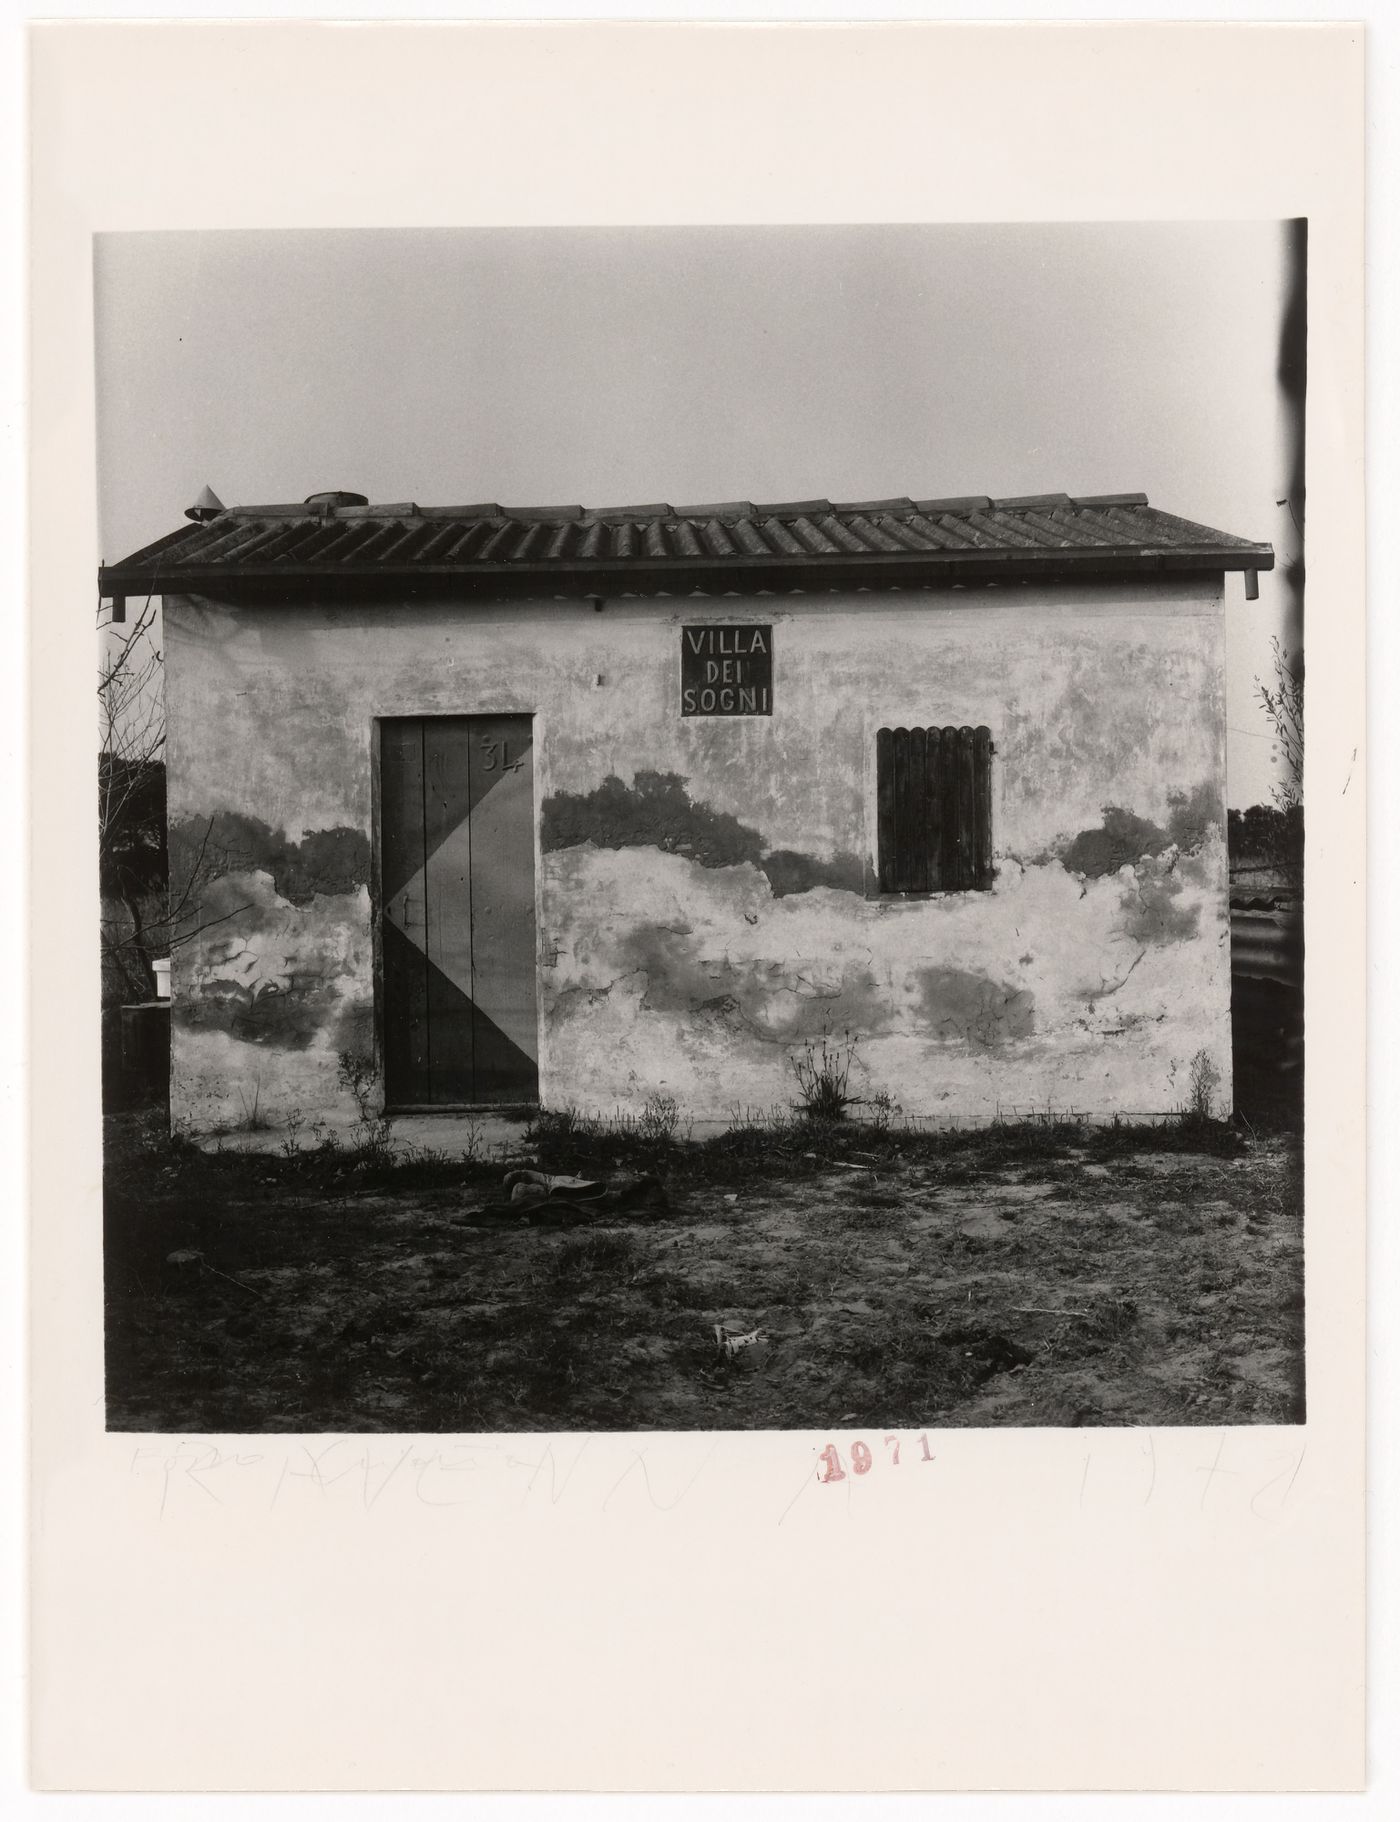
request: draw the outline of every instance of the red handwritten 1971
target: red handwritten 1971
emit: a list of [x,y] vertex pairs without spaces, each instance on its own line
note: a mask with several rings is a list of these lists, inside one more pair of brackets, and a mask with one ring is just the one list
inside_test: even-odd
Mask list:
[[[828,1484],[846,1479],[846,1472],[839,1449],[834,1443],[826,1446],[820,1453],[817,1478],[820,1484]],[[849,1446],[851,1470],[858,1476],[868,1473],[874,1464],[876,1457],[870,1446],[862,1440],[856,1440]],[[896,1434],[884,1435],[885,1460],[892,1466],[898,1466],[901,1458],[900,1437]],[[929,1448],[927,1434],[923,1433],[918,1437],[919,1453],[915,1458],[924,1462],[932,1462],[935,1458]]]

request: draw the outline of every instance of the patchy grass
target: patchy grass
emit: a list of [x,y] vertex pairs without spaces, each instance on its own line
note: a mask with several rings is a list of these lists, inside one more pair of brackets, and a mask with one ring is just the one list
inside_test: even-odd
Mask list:
[[[1054,1118],[931,1134],[769,1115],[703,1144],[686,1144],[665,1110],[646,1123],[540,1117],[521,1143],[545,1168],[563,1171],[655,1170],[667,1180],[671,1214],[560,1229],[526,1225],[486,1212],[499,1197],[500,1165],[325,1146],[284,1155],[206,1154],[128,1116],[108,1123],[106,1209],[108,1419],[114,1429],[263,1431],[827,1428],[831,1426],[1145,1424],[1302,1421],[1303,1295],[1300,1153],[1288,1137],[1254,1138],[1212,1121],[1092,1128]],[[761,1330],[766,1345],[727,1356],[715,1343],[716,1324]]]

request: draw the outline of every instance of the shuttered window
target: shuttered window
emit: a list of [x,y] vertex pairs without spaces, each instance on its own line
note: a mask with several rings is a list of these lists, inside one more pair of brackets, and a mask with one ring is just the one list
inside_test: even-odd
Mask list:
[[991,814],[991,766],[993,747],[989,728],[981,727],[880,728],[876,739],[879,880],[881,892],[936,893],[990,888],[993,882]]

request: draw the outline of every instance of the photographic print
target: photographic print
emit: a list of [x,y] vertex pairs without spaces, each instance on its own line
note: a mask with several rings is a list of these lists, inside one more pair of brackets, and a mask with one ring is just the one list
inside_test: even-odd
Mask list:
[[[1299,1424],[1305,1413],[1302,1151],[1303,570],[1307,233],[1305,222],[103,233],[95,244],[100,529],[98,667],[107,1426],[115,1431],[318,1432],[704,1431]],[[827,1478],[869,1467],[832,1447]]]

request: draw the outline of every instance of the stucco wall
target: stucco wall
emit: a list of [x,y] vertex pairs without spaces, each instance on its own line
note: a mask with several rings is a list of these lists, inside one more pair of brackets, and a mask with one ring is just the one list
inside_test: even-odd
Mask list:
[[[374,1058],[373,779],[376,716],[532,712],[536,718],[541,1095],[546,1105],[610,1109],[662,1087],[698,1118],[791,1101],[793,1051],[826,1032],[857,1036],[853,1091],[888,1090],[909,1113],[968,1116],[1052,1107],[1102,1114],[1168,1111],[1184,1098],[1190,1058],[1205,1050],[1229,1087],[1229,952],[1224,821],[1223,598],[1217,580],[1048,590],[608,603],[227,608],[209,600],[166,599],[169,807],[176,883],[198,865],[201,935],[175,949],[173,1115],[198,1129],[248,1118],[346,1121],[355,1104],[337,1074],[341,1052]],[[994,736],[994,890],[901,902],[874,897],[875,731],[898,725],[987,724]],[[758,621],[774,627],[772,718],[683,719],[679,712],[679,626],[702,621]]]

